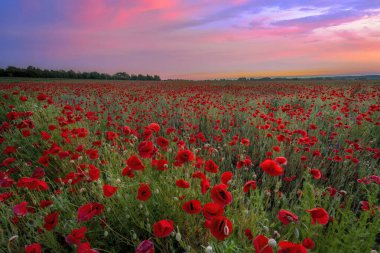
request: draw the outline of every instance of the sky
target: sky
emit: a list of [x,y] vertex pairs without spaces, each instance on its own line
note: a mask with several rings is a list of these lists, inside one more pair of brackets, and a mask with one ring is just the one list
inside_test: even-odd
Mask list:
[[0,68],[11,65],[19,67],[36,66],[41,68],[114,73],[120,71],[139,74],[158,74],[164,79],[202,79],[247,77],[358,74],[380,74],[380,0],[242,0],[81,0],[0,0]]

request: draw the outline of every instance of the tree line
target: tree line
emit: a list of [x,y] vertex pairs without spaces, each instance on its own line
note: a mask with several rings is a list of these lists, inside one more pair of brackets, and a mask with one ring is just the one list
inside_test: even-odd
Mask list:
[[19,77],[42,78],[53,78],[76,79],[92,79],[115,80],[132,80],[159,81],[161,80],[160,76],[156,75],[129,74],[125,72],[118,72],[112,75],[106,73],[92,72],[76,72],[72,70],[67,71],[63,70],[55,70],[41,69],[33,66],[29,66],[26,68],[20,68],[12,66],[9,66],[5,69],[0,68],[0,77]]

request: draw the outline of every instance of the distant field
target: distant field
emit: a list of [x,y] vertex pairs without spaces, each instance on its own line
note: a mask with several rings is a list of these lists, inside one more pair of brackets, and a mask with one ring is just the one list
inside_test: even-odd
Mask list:
[[46,252],[261,252],[369,252],[380,249],[380,81],[351,80],[225,81],[121,81],[37,79],[4,79],[0,80],[0,252],[32,252],[40,247]]

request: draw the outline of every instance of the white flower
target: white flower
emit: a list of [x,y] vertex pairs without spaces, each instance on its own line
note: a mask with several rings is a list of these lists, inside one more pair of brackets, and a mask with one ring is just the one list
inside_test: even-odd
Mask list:
[[205,252],[208,253],[213,253],[214,252],[212,247],[211,246],[207,246],[205,249]]
[[181,235],[178,231],[176,234],[176,239],[178,242],[181,241]]
[[268,244],[271,248],[275,248],[277,245],[277,243],[275,239],[272,238],[268,240]]

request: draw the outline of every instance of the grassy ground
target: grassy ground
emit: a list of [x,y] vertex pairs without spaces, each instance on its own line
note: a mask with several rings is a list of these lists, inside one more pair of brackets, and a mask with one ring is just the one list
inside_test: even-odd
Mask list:
[[[178,81],[156,82],[144,82],[13,79],[8,80],[0,79],[1,154],[0,197],[0,248],[6,252],[19,252],[32,243],[39,243],[45,252],[80,252],[88,241],[92,248],[100,252],[133,252],[143,240],[152,241],[156,252],[202,252],[208,245],[216,252],[252,252],[257,249],[252,241],[260,235],[274,239],[278,245],[271,244],[274,252],[285,248],[284,241],[294,242],[293,247],[302,252],[307,243],[302,244],[305,238],[311,238],[316,246],[310,252],[368,252],[379,247],[379,193],[380,121],[379,106],[380,84],[375,81],[316,81],[184,82]],[[220,228],[207,224],[217,221],[203,215],[204,207],[198,214],[188,214],[182,207],[186,201],[199,200],[202,207],[215,201],[219,195],[211,190],[222,183],[221,177],[226,171],[233,174],[226,191],[233,198],[222,208],[224,220],[231,221],[232,229],[223,223]],[[287,165],[274,163],[285,171],[277,177],[264,172],[260,165],[267,159],[274,160],[278,157],[286,157]],[[172,220],[174,225],[167,237],[159,238],[152,225],[161,220]],[[328,212],[328,224],[312,224],[312,215],[307,210],[322,208]],[[81,207],[90,203],[99,203],[105,207],[99,213],[87,211],[88,219],[80,222]],[[85,236],[74,244],[67,239],[72,230],[86,226]],[[137,199],[141,183],[148,184],[152,195],[145,201]],[[298,217],[285,225],[277,216],[283,208]],[[178,156],[182,150],[189,150],[195,158],[178,166]],[[134,170],[127,160],[136,155],[144,166],[144,170]],[[51,230],[46,229],[46,216],[56,212],[59,216]],[[111,197],[105,196],[104,184],[118,188]],[[251,179],[257,187],[246,193],[242,188]],[[191,188],[180,188],[175,183],[181,179],[187,181]],[[211,173],[205,163],[211,160],[219,167]],[[322,176],[318,180],[309,173],[313,169],[319,170]],[[51,206],[40,207],[43,200],[53,201]],[[36,185],[46,181],[47,190],[41,190]],[[158,171],[157,161],[168,163]],[[224,234],[224,240],[216,239],[218,231]],[[26,211],[18,206],[21,202],[27,202]],[[160,144],[160,137],[168,140],[167,146]],[[37,168],[42,168],[44,175],[36,175]],[[246,229],[251,230],[252,238],[246,235]],[[99,178],[93,177],[94,171],[99,173]],[[271,252],[265,241],[266,252]]]

